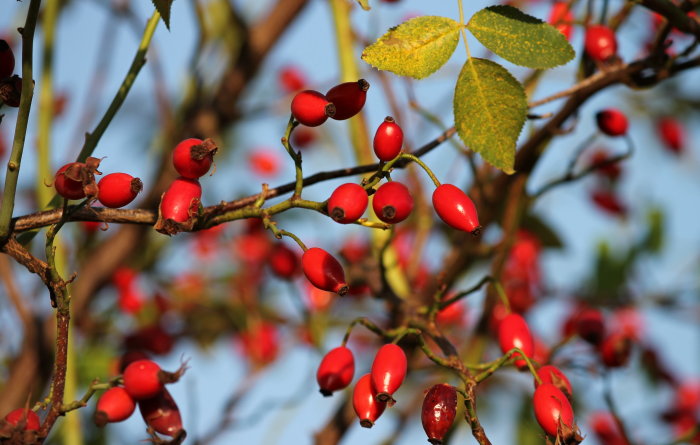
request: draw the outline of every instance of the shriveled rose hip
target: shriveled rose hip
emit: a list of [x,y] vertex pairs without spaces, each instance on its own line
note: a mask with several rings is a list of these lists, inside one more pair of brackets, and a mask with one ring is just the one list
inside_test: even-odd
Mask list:
[[370,85],[366,80],[361,79],[356,82],[346,82],[335,86],[328,91],[325,96],[335,107],[335,113],[329,116],[336,120],[345,120],[355,115],[360,112],[364,105],[366,100],[367,91]]
[[147,425],[157,432],[172,437],[184,434],[180,412],[177,405],[167,389],[163,389],[160,393],[151,398],[139,401],[139,408],[143,418]]
[[67,199],[71,199],[75,200],[84,198],[86,196],[83,187],[83,183],[79,180],[80,176],[80,169],[86,167],[84,163],[73,162],[62,166],[56,173],[54,183],[55,190],[59,195]]

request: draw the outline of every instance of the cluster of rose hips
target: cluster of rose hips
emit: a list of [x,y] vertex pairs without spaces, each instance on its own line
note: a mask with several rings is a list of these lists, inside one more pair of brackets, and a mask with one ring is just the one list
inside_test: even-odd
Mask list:
[[101,427],[108,423],[120,422],[130,417],[138,404],[141,414],[149,429],[157,433],[173,437],[182,437],[186,434],[183,428],[179,408],[164,385],[176,382],[185,371],[184,365],[177,371],[173,373],[162,370],[158,364],[151,360],[145,359],[138,359],[127,364],[122,374],[123,386],[114,386],[105,391],[98,400],[94,416],[94,420],[97,426]]
[[22,79],[16,75],[12,76],[15,66],[15,58],[12,50],[7,41],[0,39],[0,104],[4,104],[11,107],[19,107],[22,85]]

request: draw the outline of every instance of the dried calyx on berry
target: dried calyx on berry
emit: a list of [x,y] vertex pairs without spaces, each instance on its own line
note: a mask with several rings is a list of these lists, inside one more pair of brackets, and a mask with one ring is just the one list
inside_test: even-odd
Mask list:
[[98,194],[98,187],[95,181],[95,174],[99,175],[102,173],[97,170],[101,160],[93,157],[88,157],[84,163],[80,162],[75,162],[66,164],[59,169],[55,175],[54,184],[57,193],[61,196],[67,199],[80,199],[84,198],[95,199]]

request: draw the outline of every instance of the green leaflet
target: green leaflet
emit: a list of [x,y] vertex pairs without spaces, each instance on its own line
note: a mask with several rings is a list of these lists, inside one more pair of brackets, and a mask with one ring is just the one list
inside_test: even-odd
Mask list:
[[362,59],[369,64],[381,70],[386,70],[394,73],[419,79],[425,78],[436,71],[444,65],[453,53],[459,40],[460,24],[450,18],[434,16],[425,16],[412,19],[396,27],[391,28],[373,44],[364,49]]
[[490,164],[509,174],[513,173],[517,139],[526,119],[528,107],[525,93],[521,84],[504,68],[496,63],[484,59],[470,58],[462,68],[457,81],[454,98],[454,107],[455,127],[461,139],[472,150],[479,153]]
[[498,5],[485,8],[474,14],[467,25],[470,32],[487,48],[504,59],[521,66],[539,69],[545,69],[564,64],[573,59],[575,53],[565,36],[552,26],[534,17],[530,16],[511,6]]
[[160,15],[165,25],[169,30],[170,13],[171,7],[174,0],[151,0]]

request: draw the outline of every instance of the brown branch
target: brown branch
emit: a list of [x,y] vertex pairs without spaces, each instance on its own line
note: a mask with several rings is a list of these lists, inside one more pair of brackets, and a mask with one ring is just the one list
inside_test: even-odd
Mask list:
[[660,14],[666,18],[672,26],[679,30],[689,34],[693,34],[696,38],[700,39],[700,23],[687,15],[687,11],[677,6],[673,3],[667,0],[634,0],[637,2],[651,10]]

